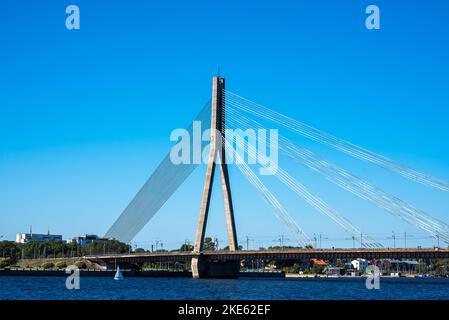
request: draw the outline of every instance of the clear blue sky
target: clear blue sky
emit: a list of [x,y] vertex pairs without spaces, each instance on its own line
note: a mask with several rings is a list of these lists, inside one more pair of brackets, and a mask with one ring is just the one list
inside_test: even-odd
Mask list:
[[[33,226],[33,231],[60,233],[66,238],[85,233],[104,234],[170,148],[169,134],[174,128],[185,127],[209,97],[211,80],[219,65],[227,81],[228,89],[326,131],[446,180],[449,174],[449,2],[436,0],[402,1],[238,1],[118,1],[74,0],[69,1],[10,1],[1,4],[0,20],[0,234],[9,239]],[[146,248],[158,238],[171,248],[194,236],[204,174],[202,166],[134,240]],[[433,245],[435,241],[418,239],[421,232],[363,201],[351,196],[304,169],[297,168],[296,177],[345,215],[375,236],[386,237],[392,232],[416,234],[415,244]],[[449,223],[449,194],[431,190],[298,138],[311,149]],[[251,246],[275,244],[272,240],[286,231],[235,168],[231,168],[231,178],[234,189],[238,233],[241,241],[247,233],[253,240]],[[343,233],[293,194],[281,192],[282,201],[309,235],[316,233],[339,236]],[[225,242],[224,221],[218,192],[214,192],[208,233]],[[81,9],[81,30],[71,32],[65,28],[65,6],[76,3]],[[368,4],[377,4],[381,11],[381,31],[365,30],[365,9]],[[323,240],[323,245],[350,246],[352,242]],[[273,183],[273,192],[279,191]]]

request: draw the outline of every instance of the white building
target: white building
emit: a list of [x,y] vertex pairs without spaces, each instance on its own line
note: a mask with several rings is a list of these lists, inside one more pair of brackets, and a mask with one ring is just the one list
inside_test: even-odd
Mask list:
[[31,232],[29,233],[20,233],[16,234],[16,243],[26,243],[32,241],[40,242],[51,241],[62,241],[62,235],[53,235],[48,232],[47,234],[36,234]]
[[368,261],[366,259],[358,258],[355,260],[351,261],[351,264],[354,269],[360,271],[364,271],[368,266]]
[[72,242],[76,242],[78,245],[83,246],[98,240],[100,238],[96,235],[90,235],[86,234],[81,236],[75,237],[72,240]]

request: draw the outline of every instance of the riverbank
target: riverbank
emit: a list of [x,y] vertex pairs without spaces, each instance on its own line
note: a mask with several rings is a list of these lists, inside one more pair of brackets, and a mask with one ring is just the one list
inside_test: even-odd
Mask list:
[[[67,277],[68,275],[65,270],[44,270],[22,269],[4,269],[0,271],[0,276],[13,276],[24,277],[28,276],[33,277],[35,276],[40,277]],[[135,271],[137,270],[122,270],[122,273],[126,279],[126,277],[192,277],[191,272],[187,271],[177,271],[155,270]],[[97,270],[83,270],[79,270],[81,277],[114,277],[116,271],[112,270],[105,271]]]
[[[343,278],[341,279],[350,278],[365,278],[368,276],[366,275],[336,275],[314,274],[292,274],[286,273],[285,276],[286,278],[307,279],[319,278],[332,279],[336,279]],[[440,278],[444,279],[449,277],[427,276],[426,276],[415,274],[407,274],[403,275],[382,275],[379,277],[387,279],[392,278],[390,279],[399,278],[414,278],[419,279],[423,278],[436,279],[440,279]]]
[[[280,272],[268,272],[246,271],[241,271],[238,278],[277,278],[300,279],[355,279],[366,278],[366,275],[360,275],[354,276],[350,275],[336,276],[332,276],[321,274],[295,274]],[[21,269],[0,269],[0,277],[3,276],[31,277],[35,276],[40,277],[65,277],[68,275],[64,269],[51,269],[47,270],[41,269],[23,268]],[[145,277],[149,278],[153,277],[174,278],[191,278],[193,274],[189,271],[181,270],[122,270],[123,277]],[[85,277],[114,277],[115,270],[84,269],[80,269],[80,276]],[[446,278],[444,277],[426,276],[418,275],[409,274],[398,276],[386,275],[382,275],[381,278],[388,279],[402,278],[423,279],[427,278],[431,279]]]
[[[150,277],[179,278],[192,278],[192,274],[190,271],[162,270],[120,270],[125,278],[134,277],[145,277],[152,278]],[[0,269],[0,277],[3,276],[34,277],[32,276],[41,277],[65,277],[69,274],[63,269],[58,270],[26,269]],[[285,278],[285,273],[281,272],[241,272],[239,275],[240,278]],[[114,277],[115,273],[115,270],[84,270],[80,269],[80,277]]]

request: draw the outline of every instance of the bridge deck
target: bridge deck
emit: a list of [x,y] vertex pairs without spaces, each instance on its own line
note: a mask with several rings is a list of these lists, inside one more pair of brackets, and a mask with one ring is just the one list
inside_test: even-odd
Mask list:
[[[199,253],[210,260],[218,260],[222,261],[237,260],[271,259],[282,260],[305,260],[314,258],[321,259],[353,259],[357,258],[374,259],[426,259],[449,258],[449,248],[434,249],[309,249],[287,250],[278,250],[236,251],[232,252],[228,251],[207,251]],[[193,257],[197,257],[199,254],[191,252],[164,252],[162,253],[117,254],[85,256],[85,259],[95,262],[121,262],[134,263],[168,261],[190,261]]]

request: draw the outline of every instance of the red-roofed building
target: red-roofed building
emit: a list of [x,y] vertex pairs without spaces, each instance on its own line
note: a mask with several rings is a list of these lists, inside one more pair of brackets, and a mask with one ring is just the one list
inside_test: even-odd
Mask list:
[[320,266],[326,266],[327,264],[327,262],[323,260],[320,259],[316,259],[314,258],[309,261],[311,261],[313,265]]

